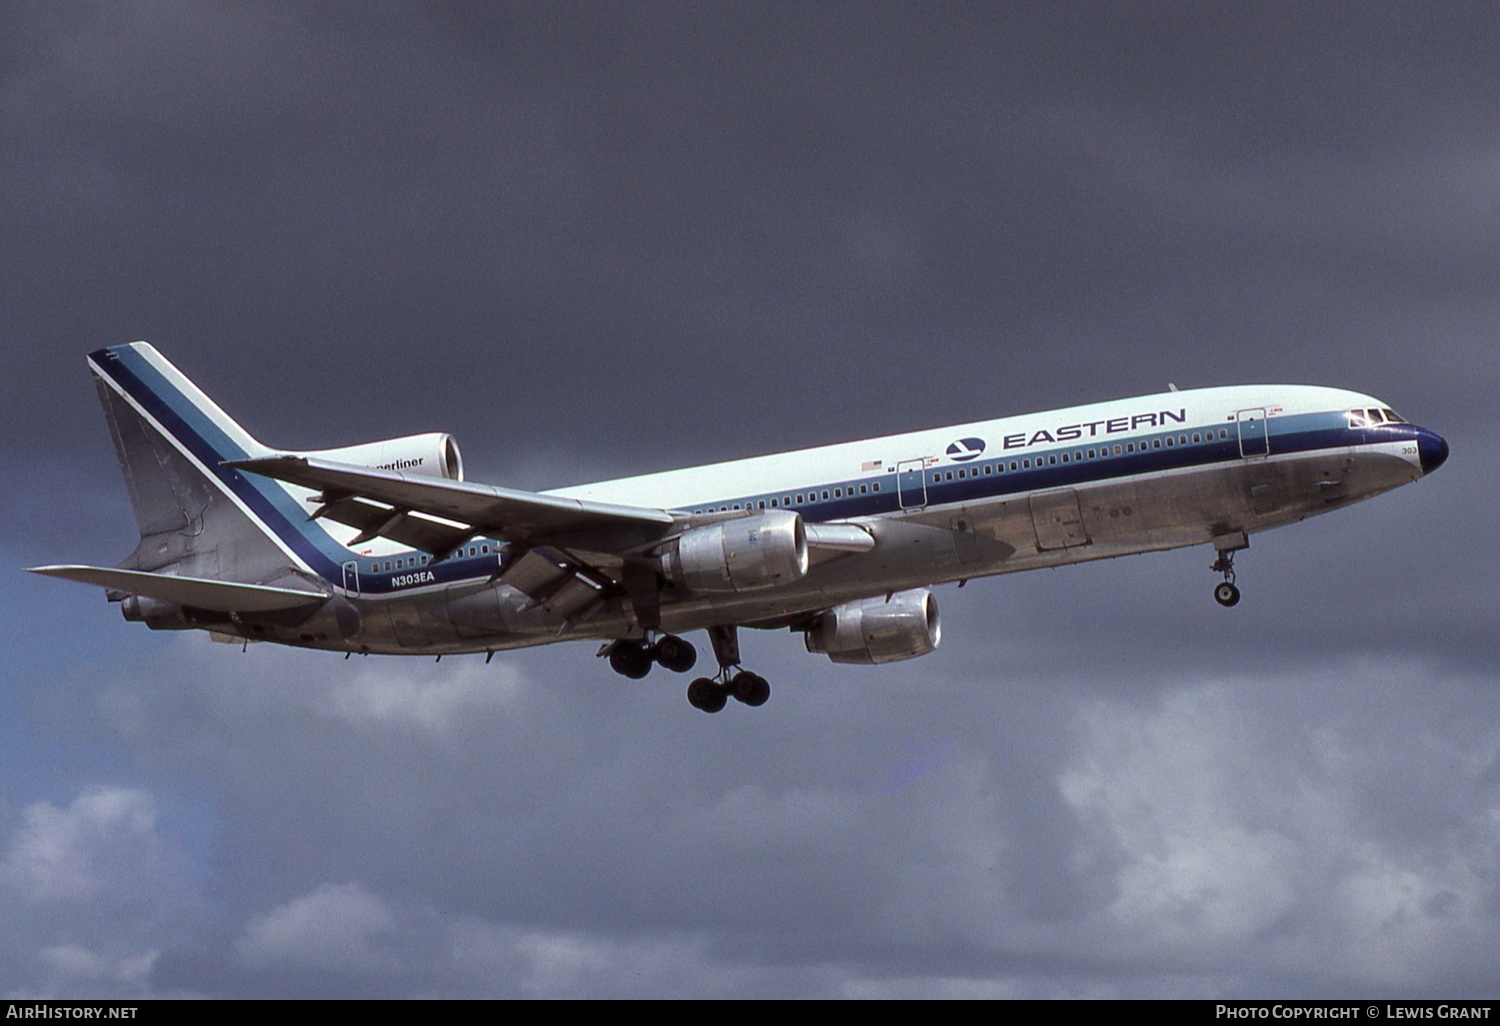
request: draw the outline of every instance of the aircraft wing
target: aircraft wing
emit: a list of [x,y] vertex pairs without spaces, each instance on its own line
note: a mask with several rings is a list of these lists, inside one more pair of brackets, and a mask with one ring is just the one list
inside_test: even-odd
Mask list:
[[439,557],[476,534],[532,546],[545,545],[607,553],[624,551],[657,540],[672,531],[676,519],[664,510],[576,500],[512,489],[367,468],[300,456],[276,456],[229,462],[229,466],[322,492],[323,506],[312,514],[360,527],[362,539],[381,536],[408,542]]
[[320,593],[278,587],[82,565],[56,565],[30,568],[30,572],[92,585],[171,603],[220,612],[265,612],[309,607],[326,601],[327,596]]

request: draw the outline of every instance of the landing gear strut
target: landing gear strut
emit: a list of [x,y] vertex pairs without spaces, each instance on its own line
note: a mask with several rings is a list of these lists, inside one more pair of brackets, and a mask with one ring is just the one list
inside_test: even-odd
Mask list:
[[1223,573],[1223,581],[1214,587],[1214,598],[1222,607],[1234,607],[1240,600],[1241,594],[1235,583],[1234,559],[1235,553],[1248,548],[1248,537],[1243,531],[1232,534],[1215,537],[1213,541],[1218,554],[1216,561],[1211,565],[1210,570]]
[[688,701],[694,707],[708,713],[716,713],[722,710],[731,696],[751,708],[761,706],[769,699],[771,690],[768,682],[760,675],[739,668],[739,654],[737,627],[731,625],[708,628],[719,672],[714,678],[700,677],[692,681],[687,690]]

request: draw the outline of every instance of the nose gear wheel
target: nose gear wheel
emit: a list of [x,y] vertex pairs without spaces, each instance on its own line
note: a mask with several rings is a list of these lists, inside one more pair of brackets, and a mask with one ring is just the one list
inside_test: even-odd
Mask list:
[[1248,537],[1242,533],[1215,538],[1214,543],[1218,553],[1218,559],[1209,567],[1212,571],[1222,573],[1223,581],[1214,587],[1214,599],[1223,607],[1234,607],[1240,600],[1241,594],[1235,583],[1234,557],[1237,552],[1248,548]]

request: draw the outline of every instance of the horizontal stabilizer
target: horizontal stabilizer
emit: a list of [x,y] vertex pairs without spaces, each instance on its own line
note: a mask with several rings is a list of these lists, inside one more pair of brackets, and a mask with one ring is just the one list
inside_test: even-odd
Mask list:
[[511,489],[379,470],[296,456],[278,456],[228,462],[228,466],[322,492],[326,503],[335,508],[350,498],[371,500],[405,512],[415,512],[468,525],[474,533],[526,544],[555,544],[601,551],[615,551],[658,539],[673,529],[674,517],[663,510],[586,501]]
[[175,604],[219,612],[259,613],[313,606],[326,601],[327,595],[272,586],[177,576],[119,569],[76,565],[59,565],[29,568],[30,572],[92,585]]

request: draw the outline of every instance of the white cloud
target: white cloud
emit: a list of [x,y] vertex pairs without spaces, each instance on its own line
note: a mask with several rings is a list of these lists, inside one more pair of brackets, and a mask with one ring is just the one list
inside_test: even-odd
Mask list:
[[251,967],[262,968],[282,964],[312,968],[359,972],[375,970],[391,964],[390,955],[380,946],[397,931],[397,919],[387,905],[359,883],[325,884],[262,915],[253,917],[234,947],[239,958]]
[[162,949],[188,936],[200,904],[195,873],[175,840],[158,826],[157,800],[145,791],[97,786],[86,790],[63,809],[42,800],[26,807],[0,861],[0,962],[11,996],[147,995]]
[[[1237,965],[1374,986],[1418,987],[1425,981],[1472,978],[1500,943],[1495,851],[1500,849],[1496,799],[1486,808],[1465,807],[1459,797],[1479,782],[1494,756],[1492,739],[1469,739],[1429,709],[1394,724],[1376,715],[1324,709],[1330,720],[1302,702],[1308,692],[1335,696],[1349,680],[1374,693],[1389,693],[1413,683],[1439,690],[1419,667],[1362,667],[1329,680],[1297,682],[1303,692],[1278,709],[1265,682],[1208,683],[1185,688],[1144,707],[1098,700],[1081,712],[1078,751],[1060,779],[1061,794],[1090,834],[1076,854],[1110,875],[1114,898],[1091,917],[1095,950],[1135,953],[1186,970]],[[1423,781],[1412,768],[1429,762],[1423,753],[1439,746],[1450,752],[1455,773],[1442,797],[1451,807],[1421,808]],[[1447,822],[1448,830],[1433,835],[1405,820]],[[1395,822],[1386,825],[1370,816],[1372,808]]]
[[36,802],[23,812],[23,826],[12,836],[4,862],[0,866],[0,879],[16,900],[34,903],[95,899],[106,887],[118,882],[121,869],[140,875],[162,867],[169,857],[155,831],[156,813],[154,801],[145,792],[116,788],[97,788],[86,791],[64,810],[45,802]]

